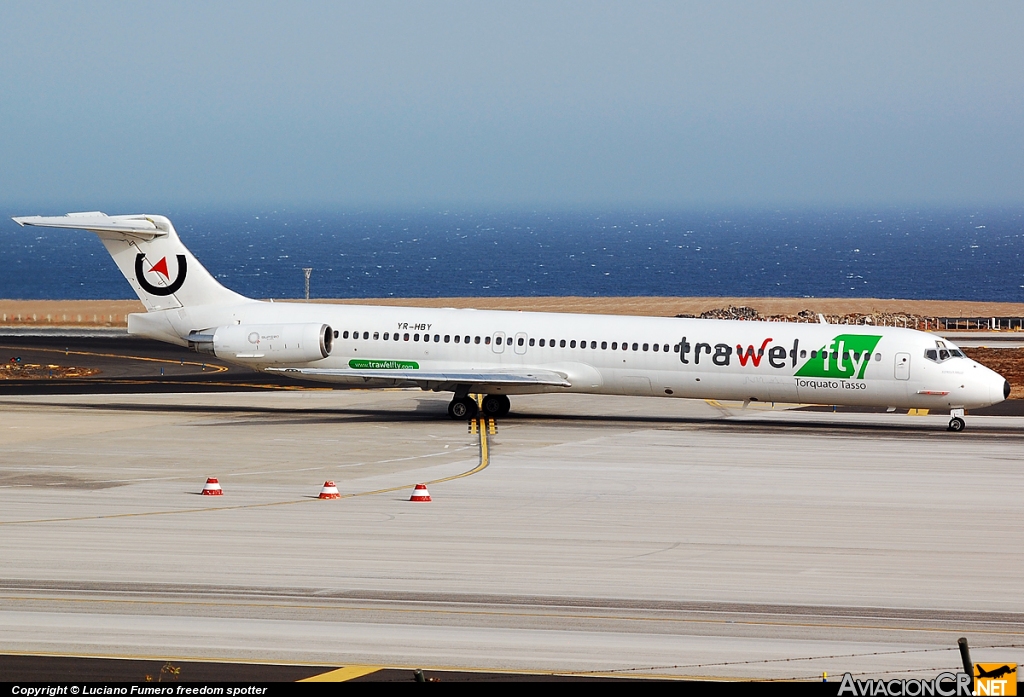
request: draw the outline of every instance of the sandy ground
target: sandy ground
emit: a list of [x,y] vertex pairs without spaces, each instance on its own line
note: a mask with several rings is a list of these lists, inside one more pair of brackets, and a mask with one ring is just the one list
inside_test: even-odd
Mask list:
[[[467,308],[653,316],[674,316],[681,313],[696,314],[709,310],[731,306],[750,306],[766,315],[794,314],[802,310],[830,314],[900,312],[925,316],[956,317],[1024,317],[1024,303],[1013,303],[885,299],[705,297],[701,298],[673,297],[555,297],[493,298],[405,298],[316,300],[312,302],[401,306]],[[145,311],[138,300],[0,300],[0,326],[124,326],[128,313]]]

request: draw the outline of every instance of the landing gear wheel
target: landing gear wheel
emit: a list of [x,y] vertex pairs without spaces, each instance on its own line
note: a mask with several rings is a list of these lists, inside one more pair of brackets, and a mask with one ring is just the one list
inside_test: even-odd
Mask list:
[[477,415],[478,407],[476,401],[468,397],[458,399],[453,399],[448,408],[449,416],[454,419],[472,419]]
[[966,425],[964,419],[957,417],[953,417],[950,421],[947,430],[955,432],[963,431]]
[[495,418],[506,416],[510,410],[510,401],[508,397],[504,395],[488,395],[483,398],[482,407],[483,414],[488,417]]

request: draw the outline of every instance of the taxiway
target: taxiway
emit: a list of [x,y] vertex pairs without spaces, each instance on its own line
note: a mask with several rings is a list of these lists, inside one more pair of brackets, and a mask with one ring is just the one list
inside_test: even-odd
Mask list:
[[[446,417],[446,396],[406,390],[260,393],[7,396],[0,398],[0,625],[7,651],[40,654],[561,672],[812,679],[822,672],[920,676],[957,666],[956,637],[969,636],[976,660],[1024,662],[1024,536],[1019,509],[1024,424],[1014,417],[973,417],[965,434],[946,433],[944,416],[822,413],[678,400],[573,396],[517,397],[515,417],[500,422],[482,463],[479,438]],[[314,498],[327,478],[349,497],[336,502]],[[225,497],[197,495],[209,475],[220,477]],[[408,502],[413,484],[430,483],[431,503]]]

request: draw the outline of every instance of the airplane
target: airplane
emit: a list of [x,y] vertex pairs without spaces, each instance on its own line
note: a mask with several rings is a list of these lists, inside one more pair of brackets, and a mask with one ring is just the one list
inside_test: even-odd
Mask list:
[[[128,315],[128,333],[188,347],[239,366],[337,385],[371,387],[416,386],[423,390],[454,393],[447,410],[451,418],[500,417],[510,413],[510,396],[543,393],[573,393],[770,402],[950,410],[949,431],[963,431],[965,410],[995,404],[1009,397],[1011,386],[1001,375],[966,357],[954,343],[933,334],[905,328],[819,323],[765,322],[460,309],[293,303],[252,300],[222,286],[182,244],[169,218],[159,215],[106,215],[98,211],[51,217],[14,217],[18,225],[88,230],[96,233],[148,311]],[[470,394],[484,395],[479,406]]]
[[1016,672],[1016,668],[1005,664],[990,671],[988,671],[975,664],[978,674],[976,677],[981,678],[990,678],[997,679]]

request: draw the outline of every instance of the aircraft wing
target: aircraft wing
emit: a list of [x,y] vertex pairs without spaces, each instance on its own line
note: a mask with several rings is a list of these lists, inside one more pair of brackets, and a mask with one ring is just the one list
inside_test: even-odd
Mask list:
[[308,368],[266,368],[268,372],[276,372],[323,382],[334,382],[351,384],[370,383],[378,384],[382,381],[396,385],[413,383],[422,387],[428,385],[445,385],[468,384],[474,386],[536,385],[541,386],[572,387],[566,376],[558,372],[541,370],[503,371],[457,371],[431,372],[416,370],[375,370]]
[[95,232],[111,232],[146,240],[165,235],[166,231],[159,228],[147,215],[108,216],[100,212],[83,212],[51,217],[39,216],[15,217],[14,222],[21,226],[31,226],[87,230]]

